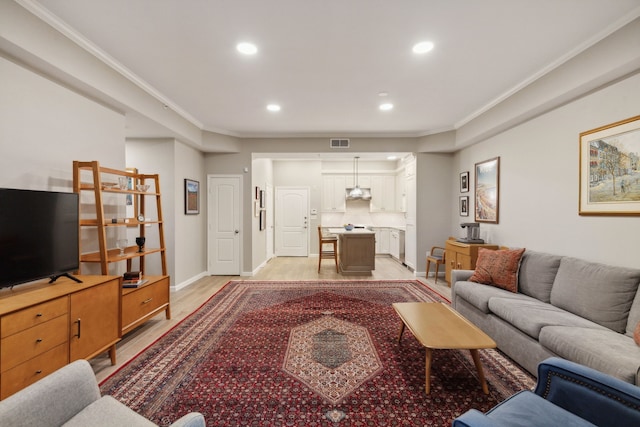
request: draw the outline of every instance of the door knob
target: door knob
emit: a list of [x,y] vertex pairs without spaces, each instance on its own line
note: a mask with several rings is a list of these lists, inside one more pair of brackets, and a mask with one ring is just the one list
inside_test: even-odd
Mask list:
[[239,230],[235,230],[234,232],[235,234],[239,234]]

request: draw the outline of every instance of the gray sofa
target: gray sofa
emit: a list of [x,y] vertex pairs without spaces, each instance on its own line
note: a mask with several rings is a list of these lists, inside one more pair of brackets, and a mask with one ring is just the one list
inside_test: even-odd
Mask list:
[[[128,427],[143,426],[150,427],[154,424],[110,396],[101,396],[94,373],[89,363],[84,360],[78,360],[56,371],[33,384],[0,402],[0,426],[22,427],[71,426],[85,427],[90,426],[107,426]],[[183,416],[170,426],[175,427],[204,427],[206,423],[201,413],[192,412]]]
[[562,357],[640,386],[640,347],[634,341],[633,334],[640,317],[640,270],[610,266],[572,258],[525,250],[518,273],[518,292],[514,293],[492,286],[468,281],[474,271],[454,270],[451,275],[453,307],[494,339],[501,350],[532,374],[536,374],[538,364],[549,357]]

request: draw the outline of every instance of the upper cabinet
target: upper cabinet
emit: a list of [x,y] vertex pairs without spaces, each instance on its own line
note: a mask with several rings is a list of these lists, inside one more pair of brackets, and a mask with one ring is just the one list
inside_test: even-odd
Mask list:
[[372,195],[370,207],[370,212],[392,212],[397,210],[396,203],[396,179],[394,175],[373,175],[371,178],[371,195]]
[[322,176],[322,211],[327,212],[345,212],[346,201],[345,194],[345,190],[347,186],[346,181],[346,175],[341,175],[327,174]]

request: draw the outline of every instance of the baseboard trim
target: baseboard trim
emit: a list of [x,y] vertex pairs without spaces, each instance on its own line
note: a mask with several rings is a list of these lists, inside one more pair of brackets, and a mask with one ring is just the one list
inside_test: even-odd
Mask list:
[[207,276],[209,274],[205,271],[184,281],[178,284],[172,285],[170,288],[171,292],[174,292],[183,289],[201,279],[202,278]]

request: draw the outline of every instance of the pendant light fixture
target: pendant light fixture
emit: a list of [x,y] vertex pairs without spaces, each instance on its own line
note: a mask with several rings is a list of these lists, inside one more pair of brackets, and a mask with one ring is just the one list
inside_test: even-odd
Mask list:
[[355,156],[354,159],[354,182],[355,186],[351,189],[349,193],[349,197],[355,198],[359,198],[363,196],[363,192],[361,188],[359,187],[358,182],[358,162],[359,156]]

